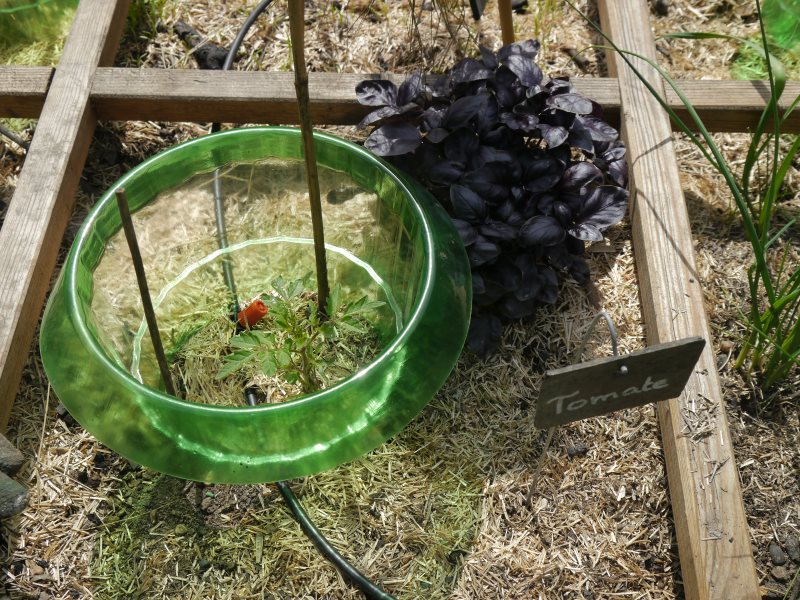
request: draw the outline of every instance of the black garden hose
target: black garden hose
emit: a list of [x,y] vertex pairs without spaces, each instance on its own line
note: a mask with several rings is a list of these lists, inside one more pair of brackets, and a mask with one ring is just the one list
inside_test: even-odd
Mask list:
[[[329,542],[310,519],[286,481],[275,483],[284,500],[301,529],[319,551],[342,575],[349,583],[361,591],[368,600],[395,600],[393,596],[389,595],[368,579],[343,557]],[[222,70],[229,70],[238,51],[247,33],[257,19],[271,4],[272,0],[264,0],[253,10],[239,31],[230,48],[223,64]],[[218,168],[214,173],[213,188],[216,226],[219,247],[223,249],[228,246],[224,215],[224,204]],[[224,280],[232,296],[233,316],[235,321],[239,311],[239,302],[235,284],[232,263],[228,260],[223,260]],[[247,405],[254,406],[258,403],[255,391],[249,387],[244,390],[244,397]],[[211,132],[220,131],[220,123],[212,123]]]
[[333,564],[346,580],[361,591],[368,600],[395,600],[394,597],[379,588],[342,557],[317,528],[310,519],[285,480],[276,484],[284,500],[304,533],[314,544],[319,551]]

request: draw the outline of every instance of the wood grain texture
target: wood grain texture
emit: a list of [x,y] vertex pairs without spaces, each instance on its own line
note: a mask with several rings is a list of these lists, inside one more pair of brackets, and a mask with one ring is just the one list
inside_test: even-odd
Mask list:
[[[289,124],[297,122],[292,74],[283,72],[258,72],[101,68],[94,78],[91,95],[92,103],[98,118],[113,120],[216,121],[239,123],[274,123]],[[742,132],[754,126],[765,104],[769,86],[763,81],[681,81],[682,87],[711,132]],[[404,76],[394,74],[309,73],[312,117],[318,123],[346,125],[358,123],[370,109],[356,103],[354,91],[357,83],[365,79],[387,78],[400,84]],[[16,67],[0,66],[0,117],[18,116],[37,117],[42,107],[52,69],[44,67]],[[604,107],[607,121],[618,126],[620,98],[618,83],[615,78],[579,78],[572,79],[578,90]],[[786,133],[800,133],[800,107],[786,122]],[[685,119],[689,118],[675,93],[667,90],[668,103]],[[800,82],[788,82],[784,98],[790,100],[800,95]]]
[[45,67],[1,66],[0,71],[0,117],[25,118],[37,118],[41,111],[54,69]]
[[54,267],[59,246],[74,203],[74,197],[96,122],[88,100],[96,65],[110,63],[116,51],[127,12],[128,0],[81,0],[43,107],[34,137],[0,232],[0,336],[0,428],[5,428]]
[[[760,598],[758,583],[736,465],[712,345],[708,343],[681,397],[659,403],[657,410],[660,425],[686,598],[722,600]],[[623,120],[623,135],[628,146],[631,171],[633,241],[647,338],[650,344],[696,335],[711,339],[695,262],[691,230],[683,196],[668,117],[622,60],[611,54],[607,62],[615,67],[619,80]],[[655,51],[649,20],[649,12],[646,0],[599,0],[603,28],[619,46],[654,59]],[[656,71],[638,59],[636,65],[657,89],[663,89]]]
[[[212,121],[238,123],[297,124],[292,73],[178,70],[99,69],[92,89],[92,101],[99,118],[113,120]],[[733,81],[685,81],[685,90],[710,129],[722,132],[745,131],[756,123],[765,101],[765,82]],[[358,104],[355,97],[355,86],[365,79],[387,78],[399,84],[405,77],[395,74],[309,73],[312,120],[317,123],[345,125],[358,123],[371,109]],[[620,95],[618,81],[610,78],[573,78],[577,90],[602,105],[608,120],[615,125],[619,124]],[[800,132],[800,109],[796,109],[786,124],[787,131]],[[790,82],[784,97],[792,99],[800,93],[800,82]],[[686,118],[682,105],[674,92],[667,95],[671,106]]]

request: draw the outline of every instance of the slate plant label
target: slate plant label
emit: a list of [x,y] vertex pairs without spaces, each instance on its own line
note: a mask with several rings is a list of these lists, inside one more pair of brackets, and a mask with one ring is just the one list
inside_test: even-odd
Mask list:
[[699,336],[652,346],[626,355],[598,359],[547,372],[537,402],[535,426],[543,429],[619,410],[677,397],[683,390],[705,344],[705,340]]

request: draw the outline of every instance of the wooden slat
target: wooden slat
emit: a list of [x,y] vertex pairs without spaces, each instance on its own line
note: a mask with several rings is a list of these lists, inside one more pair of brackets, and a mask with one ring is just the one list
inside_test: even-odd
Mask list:
[[0,70],[0,117],[29,118],[37,118],[41,111],[50,81],[54,71],[51,67],[37,67],[3,66]]
[[[113,120],[205,121],[276,123],[294,123],[297,118],[293,103],[293,79],[290,73],[262,72],[255,73],[183,70],[100,68],[93,83],[91,97],[98,117]],[[684,89],[711,131],[722,132],[745,131],[756,123],[767,96],[767,83],[762,81],[704,81],[681,81]],[[382,77],[378,75],[313,73],[309,77],[314,121],[329,124],[355,124],[370,110],[355,102],[354,87],[362,79]],[[0,116],[38,116],[46,91],[50,68],[0,67]],[[604,106],[607,119],[613,124],[618,124],[620,99],[618,83],[614,78],[574,78],[574,82],[579,91]],[[800,133],[800,109],[796,109],[786,124],[786,133]],[[800,94],[800,81],[788,83],[784,96],[786,105]],[[688,118],[676,94],[669,89],[667,96],[669,103],[684,118]],[[395,74],[383,75],[399,83],[403,77]]]
[[97,119],[88,102],[95,66],[112,62],[121,35],[129,0],[81,0],[42,111],[31,146],[0,232],[0,406],[0,429],[6,425],[44,300],[62,236],[74,202],[74,196]]
[[[660,425],[686,598],[719,600],[760,598],[758,583],[736,465],[712,345],[708,343],[681,397],[659,403],[657,410]],[[623,134],[628,146],[631,171],[633,243],[648,343],[664,342],[695,335],[712,339],[703,305],[703,295],[695,265],[692,235],[683,195],[668,117],[622,60],[612,54],[608,62],[616,67],[624,115]],[[649,20],[649,12],[646,0],[600,0],[599,5],[604,29],[619,46],[654,59],[655,51]],[[641,60],[637,65],[658,90],[663,87],[655,71]]]
[[[212,121],[245,123],[295,124],[298,118],[296,105],[293,74],[282,72],[234,72],[183,70],[152,70],[104,68],[98,70],[92,93],[92,100],[99,118],[113,120]],[[366,79],[387,78],[399,84],[406,76],[391,74],[309,73],[309,82],[312,120],[318,124],[345,125],[358,123],[371,109],[357,103],[355,93],[356,84]],[[620,103],[617,81],[600,78],[575,80],[577,87],[605,106]]]
[[[185,70],[99,69],[93,88],[92,101],[100,118],[113,120],[212,121],[243,123],[297,123],[297,113],[294,103],[293,75],[289,73],[263,72],[255,73]],[[766,82],[732,81],[685,81],[682,85],[710,129],[721,132],[744,131],[755,124],[764,106]],[[318,123],[347,125],[357,123],[371,109],[358,104],[355,98],[355,86],[364,79],[382,77],[378,75],[311,73],[309,79],[312,119]],[[620,88],[615,79],[600,78],[573,78],[577,89],[603,106],[609,123],[619,124]],[[796,109],[786,124],[786,132],[800,132],[800,109]],[[784,97],[792,99],[800,94],[800,82],[790,82]],[[670,91],[668,98],[670,105],[687,118],[678,97]],[[396,74],[382,75],[400,84],[404,77]]]

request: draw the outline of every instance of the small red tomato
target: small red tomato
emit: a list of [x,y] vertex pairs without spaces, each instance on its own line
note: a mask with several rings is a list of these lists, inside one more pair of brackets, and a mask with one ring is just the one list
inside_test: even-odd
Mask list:
[[252,327],[262,318],[268,313],[268,307],[262,300],[257,299],[243,309],[239,311],[237,318],[238,322],[241,327]]

